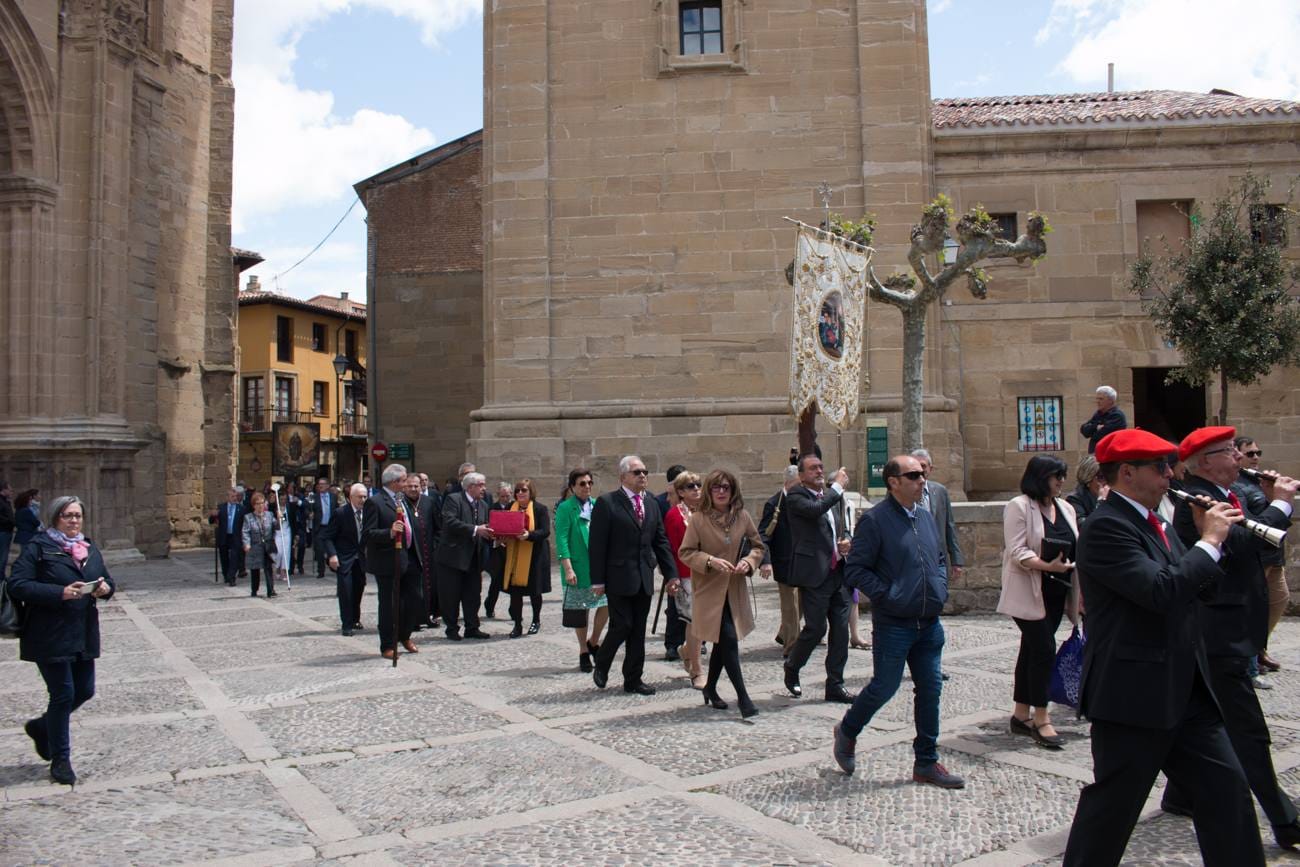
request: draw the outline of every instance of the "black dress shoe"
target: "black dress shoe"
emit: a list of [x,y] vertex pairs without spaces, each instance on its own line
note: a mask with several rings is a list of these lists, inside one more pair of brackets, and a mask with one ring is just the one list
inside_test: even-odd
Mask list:
[[447,639],[454,641],[462,641],[462,636],[458,630],[447,630]]
[[491,635],[479,629],[475,629],[471,630],[466,630],[465,635],[466,638],[482,640],[490,639]]
[[527,635],[536,635],[540,630],[540,622],[535,620],[531,622],[530,626],[527,631]]
[[442,624],[442,621],[440,617],[434,617],[430,622],[430,626],[435,629],[441,628]]
[[50,761],[50,755],[48,747],[48,736],[43,718],[36,718],[27,721],[24,725],[24,730],[32,741],[36,752],[43,761]]
[[521,637],[523,634],[523,628],[520,621],[516,621],[512,629],[509,634],[509,638],[513,639]]
[[268,592],[267,594],[267,598],[273,598],[279,595],[275,592]]
[[75,785],[77,778],[67,758],[58,758],[51,763],[50,770],[50,775],[52,780],[57,783],[71,786]]
[[674,648],[666,650],[663,660],[669,662],[680,661],[681,658],[678,649]]
[[802,692],[798,672],[791,672],[787,667],[784,671],[784,685],[793,697],[798,698],[802,697]]
[[593,673],[593,667],[590,654],[586,652],[584,652],[580,654],[580,661],[579,663],[580,671],[584,673]]
[[1051,735],[1045,735],[1040,731],[1038,726],[1032,726],[1031,736],[1034,741],[1045,748],[1053,750],[1059,750],[1064,748],[1066,741],[1064,737],[1059,734]]
[[358,630],[364,629],[363,625],[359,620],[353,624],[352,628]]
[[1291,849],[1300,844],[1300,820],[1287,825],[1278,825],[1272,827],[1273,833],[1278,846],[1284,849]]
[[1033,737],[1032,718],[1023,720],[1012,715],[1009,720],[1008,729],[1011,734]]
[[840,703],[851,704],[854,700],[856,695],[841,688],[829,689],[825,692],[825,701],[835,703]]
[[637,694],[645,696],[655,695],[656,689],[642,682],[632,685],[624,684],[624,692]]
[[354,633],[353,629],[346,627],[342,629],[342,635],[345,637],[353,637]]
[[594,657],[599,650],[599,644],[594,643],[589,640],[586,643],[589,653]]
[[594,683],[597,688],[602,689],[606,688],[608,675],[607,671],[600,669],[598,665],[595,665],[592,674]]

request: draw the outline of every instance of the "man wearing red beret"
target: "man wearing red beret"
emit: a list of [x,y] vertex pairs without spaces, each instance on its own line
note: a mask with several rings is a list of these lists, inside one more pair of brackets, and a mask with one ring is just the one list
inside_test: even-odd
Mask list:
[[1143,430],[1128,429],[1109,434],[1098,443],[1096,457],[1111,491],[1088,518],[1079,537],[1077,567],[1088,610],[1088,633],[1080,695],[1080,711],[1090,719],[1095,781],[1081,792],[1064,858],[1065,867],[1100,867],[1118,865],[1159,770],[1181,785],[1193,798],[1196,834],[1204,863],[1210,867],[1264,865],[1263,850],[1245,776],[1230,742],[1210,686],[1211,674],[1199,628],[1197,596],[1225,577],[1218,564],[1222,544],[1242,514],[1223,503],[1193,514],[1200,536],[1189,549],[1154,512],[1169,485],[1174,444]]
[[[1251,788],[1271,825],[1278,845],[1288,849],[1300,844],[1300,825],[1293,802],[1278,786],[1270,751],[1270,734],[1252,682],[1250,663],[1263,647],[1268,633],[1268,588],[1261,555],[1277,549],[1239,524],[1231,529],[1224,545],[1220,566],[1226,574],[1212,594],[1201,598],[1201,619],[1210,669],[1211,685],[1222,711],[1228,735]],[[1200,428],[1183,439],[1178,457],[1188,465],[1186,492],[1242,508],[1229,486],[1237,479],[1240,454],[1234,444],[1235,428],[1223,426]],[[1273,502],[1254,519],[1282,530],[1290,525],[1292,502],[1300,483],[1285,477],[1266,482],[1265,495]],[[1192,816],[1195,797],[1189,790],[1171,781],[1161,801],[1166,812]],[[1199,536],[1194,522],[1198,508],[1180,500],[1176,506],[1173,527],[1185,544]]]

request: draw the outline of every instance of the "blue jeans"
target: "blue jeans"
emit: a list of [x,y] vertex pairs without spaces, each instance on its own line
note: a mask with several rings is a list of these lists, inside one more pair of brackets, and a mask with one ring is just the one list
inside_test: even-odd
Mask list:
[[48,708],[43,718],[46,730],[51,759],[70,758],[70,733],[69,726],[71,714],[94,695],[95,685],[95,665],[94,660],[68,662],[37,662],[38,667],[47,687],[49,698]]
[[841,733],[855,739],[878,711],[894,696],[901,682],[904,664],[908,666],[914,682],[914,710],[916,737],[913,742],[916,766],[928,766],[938,761],[937,746],[940,717],[939,701],[942,685],[940,662],[945,639],[943,627],[937,618],[930,624],[920,629],[910,626],[889,625],[873,620],[873,677],[869,684],[857,697],[841,722]]

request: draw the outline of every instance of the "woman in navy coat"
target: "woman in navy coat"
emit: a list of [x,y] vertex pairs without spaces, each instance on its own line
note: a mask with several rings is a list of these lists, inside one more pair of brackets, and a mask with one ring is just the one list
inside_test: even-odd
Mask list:
[[109,598],[116,588],[97,547],[81,533],[85,517],[85,505],[75,496],[58,497],[50,506],[47,531],[37,535],[16,560],[9,581],[10,597],[25,605],[25,622],[20,641],[20,659],[36,663],[47,686],[50,700],[45,714],[24,724],[40,758],[51,762],[50,777],[56,782],[72,786],[77,780],[70,763],[70,714],[94,695],[95,660],[100,654],[100,635],[96,601]]

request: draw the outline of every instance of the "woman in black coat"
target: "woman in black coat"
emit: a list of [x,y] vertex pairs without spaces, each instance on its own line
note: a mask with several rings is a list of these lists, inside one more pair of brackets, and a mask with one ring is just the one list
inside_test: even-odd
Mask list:
[[509,637],[516,638],[523,634],[522,621],[523,597],[526,593],[531,599],[532,621],[527,634],[532,635],[539,632],[543,593],[550,592],[551,555],[550,550],[551,521],[548,509],[536,500],[536,491],[531,479],[521,479],[514,487],[515,501],[509,511],[525,512],[525,529],[517,537],[506,540],[506,555],[503,576],[503,585],[510,595],[510,615],[515,624]]
[[47,686],[50,700],[45,714],[24,724],[40,758],[51,762],[50,775],[54,781],[71,786],[77,781],[70,763],[70,714],[94,695],[95,660],[100,654],[100,636],[96,600],[110,598],[116,588],[97,547],[81,533],[86,511],[78,497],[63,496],[51,503],[47,531],[36,536],[16,560],[9,582],[10,596],[25,605],[26,618],[20,642],[20,659],[36,663]]

